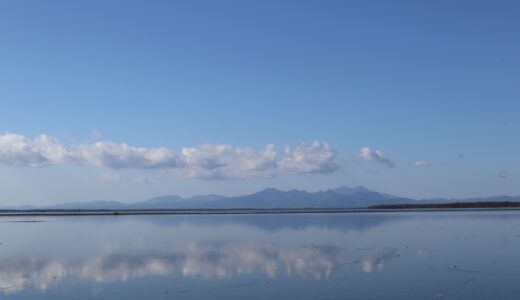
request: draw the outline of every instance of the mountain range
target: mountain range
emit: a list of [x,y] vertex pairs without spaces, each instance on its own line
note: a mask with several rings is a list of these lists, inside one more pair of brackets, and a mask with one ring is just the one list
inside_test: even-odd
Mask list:
[[460,202],[477,202],[484,201],[488,202],[501,201],[520,201],[520,196],[499,196],[483,198],[461,199],[425,199],[419,200],[391,195],[372,191],[362,186],[352,188],[343,186],[338,188],[315,192],[309,192],[302,190],[294,190],[284,191],[273,188],[268,188],[256,193],[240,196],[229,197],[215,194],[194,196],[189,198],[185,198],[175,195],[169,195],[157,197],[145,201],[130,203],[112,201],[74,202],[38,207],[32,206],[4,207],[4,209],[102,209],[110,210],[133,209],[236,209],[242,208],[261,209],[292,208],[364,208],[375,205],[408,204],[426,204]]

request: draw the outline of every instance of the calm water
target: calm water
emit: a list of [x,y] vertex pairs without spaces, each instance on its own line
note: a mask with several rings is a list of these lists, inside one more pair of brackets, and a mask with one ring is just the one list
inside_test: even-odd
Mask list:
[[487,212],[383,213],[316,215],[203,216],[137,216],[0,218],[0,298],[4,299],[516,299],[520,299],[520,212],[493,211]]

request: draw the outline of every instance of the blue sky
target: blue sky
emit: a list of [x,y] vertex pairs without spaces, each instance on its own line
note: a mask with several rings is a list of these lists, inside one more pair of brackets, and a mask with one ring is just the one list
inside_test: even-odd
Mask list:
[[511,1],[1,1],[0,6],[0,194],[3,204],[41,204],[68,201],[106,200],[135,201],[162,194],[190,195],[207,193],[242,194],[268,188],[319,190],[342,185],[362,185],[375,190],[411,197],[462,197],[520,193],[519,179],[520,123],[517,116],[520,109],[520,35],[519,2]]

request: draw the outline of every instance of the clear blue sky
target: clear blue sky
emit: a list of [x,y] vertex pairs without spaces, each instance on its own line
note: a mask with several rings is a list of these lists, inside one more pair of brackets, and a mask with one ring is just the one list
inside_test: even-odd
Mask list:
[[[318,190],[341,185],[363,185],[374,190],[412,197],[454,197],[520,194],[520,119],[520,1],[1,1],[0,6],[0,198],[2,204],[41,204],[67,201],[108,200],[135,201],[162,194],[192,195],[204,193],[241,194],[269,188]],[[276,158],[267,158],[266,145],[274,144]],[[231,146],[228,152],[217,150],[220,144]],[[48,137],[52,142],[38,142],[40,134]],[[190,147],[195,153],[182,154],[182,147]],[[166,153],[154,153],[161,146]]]

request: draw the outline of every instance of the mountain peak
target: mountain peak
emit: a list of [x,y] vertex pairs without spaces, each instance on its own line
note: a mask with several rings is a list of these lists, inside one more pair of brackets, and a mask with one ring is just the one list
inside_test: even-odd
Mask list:
[[143,202],[143,203],[154,204],[161,204],[168,203],[185,200],[185,199],[177,195],[165,195],[161,196],[155,197],[154,198],[144,201]]
[[346,186],[342,186],[331,190],[333,191],[340,194],[351,195],[357,193],[365,193],[372,192],[366,188],[362,186],[358,186],[351,188]]
[[265,189],[257,193],[258,194],[273,194],[284,193],[284,192],[280,190],[275,188],[269,187],[270,188],[265,188]]

